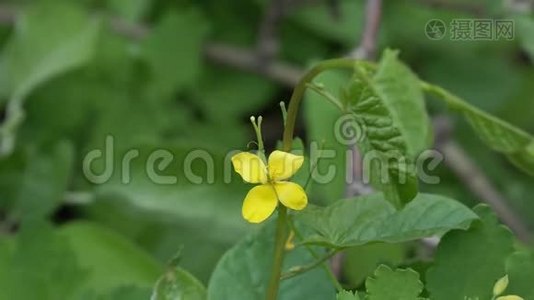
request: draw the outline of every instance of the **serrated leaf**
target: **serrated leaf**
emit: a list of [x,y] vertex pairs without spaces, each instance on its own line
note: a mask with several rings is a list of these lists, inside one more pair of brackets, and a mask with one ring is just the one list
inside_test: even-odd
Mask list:
[[340,292],[339,292],[336,297],[336,300],[360,300],[360,298],[357,292],[352,292],[344,290]]
[[[267,223],[259,231],[248,236],[232,248],[222,257],[213,273],[208,286],[208,300],[225,300],[229,299],[236,300],[264,299],[268,281],[270,275],[273,256],[274,244],[274,223]],[[323,269],[316,268],[310,271],[289,279],[283,280],[280,287],[278,299],[285,300],[301,299],[322,300],[335,299],[335,290]],[[316,260],[302,247],[286,253],[284,261],[284,269],[286,270],[293,266],[306,264]]]
[[509,284],[505,294],[513,294],[521,296],[525,299],[534,299],[534,286],[531,281],[534,277],[534,251],[521,251],[513,254],[506,260],[506,272],[509,278]]
[[186,271],[179,267],[172,265],[162,277],[157,282],[152,295],[151,300],[181,300],[185,299],[190,300],[203,300],[207,299],[207,293],[205,287],[196,278]]
[[344,101],[363,127],[364,135],[358,144],[364,154],[364,164],[370,168],[364,171],[370,173],[370,180],[375,187],[384,192],[387,198],[398,207],[413,199],[417,193],[417,180],[414,165],[417,154],[426,149],[429,142],[430,128],[422,91],[417,77],[403,64],[397,58],[398,52],[387,50],[384,54],[376,71],[373,76],[363,69],[359,70],[346,91]]
[[417,155],[428,147],[429,143],[428,137],[431,133],[430,123],[425,106],[424,96],[417,77],[411,70],[398,59],[398,51],[386,50],[383,55],[375,75],[373,77],[373,84],[377,94],[382,100],[384,105],[388,110],[393,123],[405,140],[407,155],[413,157]]
[[473,106],[443,89],[436,86],[427,85],[427,91],[431,92],[437,95],[446,102],[453,109],[458,111],[465,117],[484,143],[494,150],[505,154],[511,162],[524,171],[531,175],[534,175],[534,138],[528,133]]
[[469,298],[474,299],[491,299],[494,282],[506,273],[504,267],[505,259],[513,250],[513,238],[511,232],[499,224],[495,216],[487,206],[479,205],[474,209],[481,218],[481,222],[475,222],[468,231],[451,231],[442,238],[435,256],[435,264],[426,273],[426,287],[432,299],[440,300],[461,299]]
[[421,299],[419,296],[423,290],[423,285],[417,272],[411,269],[399,269],[393,270],[385,265],[381,265],[375,270],[374,275],[366,280],[367,298],[369,300],[414,300]]
[[385,200],[383,194],[378,193],[350,199],[341,200],[325,208],[310,206],[303,211],[295,215],[295,219],[303,229],[303,238],[301,243],[308,244],[319,244],[327,247],[340,248],[362,245],[374,242],[382,242],[397,243],[421,238],[443,233],[452,229],[467,229],[470,223],[477,218],[476,214],[462,204],[456,201],[443,196],[427,194],[420,194],[400,211],[396,211],[392,204]]

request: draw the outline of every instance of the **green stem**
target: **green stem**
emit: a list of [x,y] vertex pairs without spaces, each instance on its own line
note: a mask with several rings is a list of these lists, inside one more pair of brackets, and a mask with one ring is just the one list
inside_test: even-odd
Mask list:
[[280,281],[280,278],[282,270],[282,266],[285,248],[285,243],[287,239],[288,235],[287,224],[287,208],[281,204],[278,208],[278,217],[276,226],[275,239],[275,243],[274,260],[266,298],[268,300],[273,300],[277,299]]
[[334,69],[352,69],[358,61],[348,58],[341,58],[339,59],[326,60],[316,65],[303,76],[295,88],[289,102],[287,114],[286,124],[283,136],[283,151],[289,152],[291,149],[294,131],[298,110],[308,84],[318,75],[325,70]]
[[324,99],[325,99],[335,106],[341,111],[343,112],[345,109],[335,96],[331,94],[327,91],[313,83],[308,83],[307,86],[309,89],[324,97]]
[[283,280],[291,278],[311,270],[323,264],[338,252],[338,251],[334,250],[329,252],[325,255],[316,259],[315,261],[309,264],[295,267],[290,269],[288,272],[282,274],[281,276],[281,280]]
[[[344,290],[340,283],[327,262],[323,261],[321,265],[324,270],[338,292],[342,292]],[[302,235],[297,228],[294,223],[292,218],[290,218],[289,221],[290,226],[293,231],[294,231],[295,235],[298,239],[302,240]],[[316,253],[311,246],[307,245],[305,245],[305,247],[311,255],[313,257],[316,259],[319,259],[319,254]],[[338,249],[336,253],[339,251]]]
[[[283,151],[287,152],[291,151],[296,120],[299,107],[307,87],[307,84],[311,82],[317,75],[326,70],[333,69],[352,69],[358,61],[347,58],[340,59],[334,59],[321,62],[308,71],[301,79],[295,88],[291,97],[288,108],[286,122],[283,135]],[[267,300],[276,300],[277,298],[284,255],[284,248],[287,237],[287,226],[286,222],[287,216],[287,208],[280,204],[275,239],[275,249],[274,258],[271,275],[267,292]]]

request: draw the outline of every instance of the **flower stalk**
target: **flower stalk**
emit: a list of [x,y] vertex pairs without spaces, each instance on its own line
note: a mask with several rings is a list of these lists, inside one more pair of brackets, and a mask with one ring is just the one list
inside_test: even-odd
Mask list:
[[[334,69],[353,69],[357,61],[349,58],[342,58],[323,61],[316,65],[303,76],[295,88],[289,102],[283,135],[283,151],[290,152],[292,147],[294,131],[297,116],[301,101],[308,86],[316,76],[324,71]],[[274,257],[271,275],[267,291],[267,300],[276,300],[278,295],[284,255],[285,242],[288,235],[287,212],[287,208],[282,205],[278,207],[278,218],[276,223],[275,242]]]

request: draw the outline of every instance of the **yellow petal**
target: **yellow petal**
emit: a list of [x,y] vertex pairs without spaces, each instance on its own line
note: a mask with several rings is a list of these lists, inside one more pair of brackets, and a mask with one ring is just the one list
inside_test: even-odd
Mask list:
[[272,180],[276,181],[283,180],[287,179],[295,174],[299,170],[302,165],[304,161],[304,157],[281,151],[276,150],[270,154],[268,161],[268,165],[269,175]]
[[240,174],[244,181],[251,183],[263,183],[267,182],[267,178],[266,167],[264,163],[260,157],[254,154],[246,152],[242,152],[235,155],[231,158],[232,163],[236,172]]
[[276,207],[278,202],[276,194],[272,186],[267,184],[263,184],[265,185],[260,185],[253,188],[249,191],[245,198],[242,209],[242,214],[244,218],[248,221],[252,223],[259,223],[265,220],[272,214]]
[[299,185],[295,183],[291,182],[275,182],[274,185],[278,198],[283,205],[289,208],[296,210],[300,210],[306,207],[308,201],[307,196],[303,188]]

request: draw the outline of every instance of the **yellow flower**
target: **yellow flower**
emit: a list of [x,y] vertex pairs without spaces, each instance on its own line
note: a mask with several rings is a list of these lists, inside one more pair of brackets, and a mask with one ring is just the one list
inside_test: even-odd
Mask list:
[[254,154],[247,152],[242,152],[237,154],[232,157],[232,163],[236,172],[240,174],[244,181],[251,183],[259,183],[260,185],[252,188],[248,193],[245,198],[242,209],[242,214],[245,219],[252,223],[260,223],[269,217],[273,212],[277,206],[279,201],[286,207],[296,210],[300,210],[306,207],[308,201],[304,189],[299,185],[293,182],[283,181],[294,175],[303,164],[304,157],[277,150],[272,153],[268,159],[268,166],[266,166],[261,158]]

